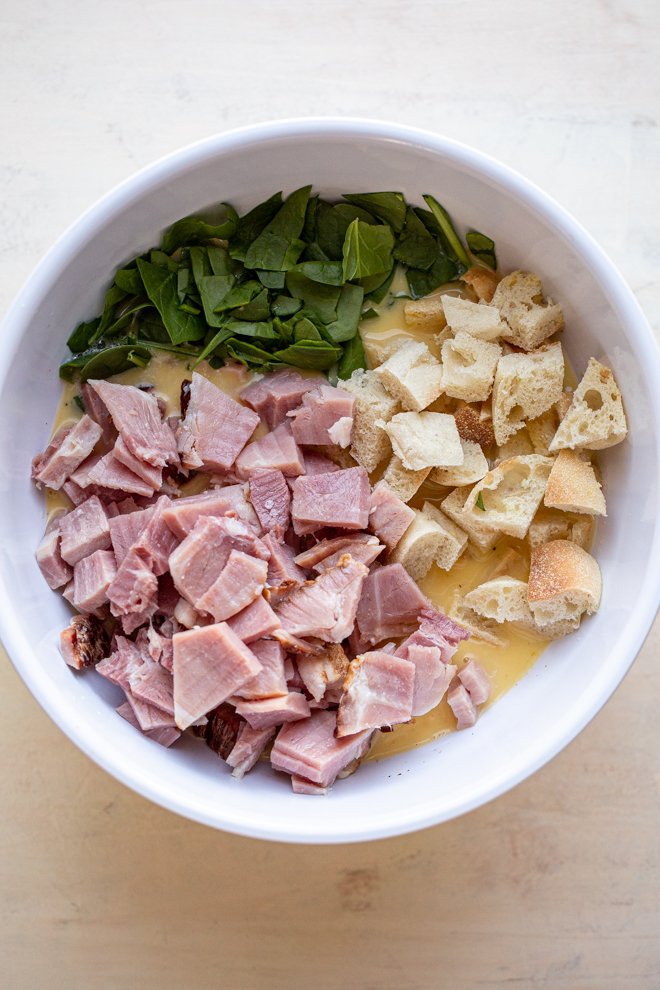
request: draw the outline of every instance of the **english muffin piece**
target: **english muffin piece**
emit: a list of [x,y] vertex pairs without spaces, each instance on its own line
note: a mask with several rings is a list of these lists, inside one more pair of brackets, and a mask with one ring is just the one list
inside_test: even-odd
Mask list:
[[527,351],[535,349],[545,340],[565,327],[561,307],[544,298],[541,280],[536,274],[520,271],[514,271],[499,282],[492,299],[492,304],[498,308],[507,326],[507,330],[502,334],[502,338]]
[[566,622],[577,628],[584,613],[591,614],[598,610],[601,598],[602,582],[599,565],[591,555],[572,542],[563,540],[555,540],[537,547],[532,553],[528,586],[528,601],[536,622],[541,628],[561,622]]
[[398,498],[407,503],[415,494],[429,475],[431,468],[426,468],[416,471],[405,469],[399,457],[393,454],[381,480]]
[[446,322],[455,334],[464,331],[477,338],[487,341],[495,341],[506,328],[501,319],[499,311],[496,307],[483,304],[479,304],[462,298],[445,294],[441,296],[443,304]]
[[469,402],[485,401],[492,390],[496,367],[501,355],[501,349],[498,344],[478,339],[462,329],[455,337],[444,342],[441,349],[442,365],[442,388],[447,395]]
[[524,538],[543,498],[553,459],[533,455],[523,455],[503,461],[474,486],[467,497],[462,516],[474,522],[482,522],[500,532],[520,539]]
[[607,515],[605,498],[593,467],[586,457],[572,450],[565,449],[560,451],[554,462],[549,476],[543,503],[549,507],[572,512],[603,516]]
[[570,406],[562,420],[550,446],[552,452],[565,448],[603,449],[620,443],[627,434],[627,425],[620,391],[610,369],[591,357],[584,375],[576,389]]
[[446,321],[443,304],[443,298],[439,295],[431,295],[414,300],[409,300],[404,305],[404,315],[406,326],[410,329],[426,333],[441,331],[446,325]]
[[451,466],[463,464],[464,455],[454,417],[449,414],[425,411],[398,413],[387,423],[379,423],[389,436],[394,454],[401,459],[404,468],[413,471],[440,466]]
[[377,376],[387,391],[400,402],[404,409],[420,412],[425,409],[442,393],[442,371],[440,363],[434,358],[429,349],[424,343],[410,339],[404,343],[381,365],[375,369]]
[[501,446],[518,430],[524,425],[525,420],[534,420],[560,399],[563,387],[564,361],[561,344],[553,343],[526,354],[514,353],[503,355],[498,362],[494,380],[492,404],[493,424],[496,442]]
[[380,462],[391,454],[391,445],[385,430],[378,424],[388,422],[400,409],[399,402],[385,390],[374,371],[358,369],[351,375],[350,379],[338,382],[338,386],[355,395],[354,418],[352,440],[350,451],[354,460],[369,472],[374,471]]

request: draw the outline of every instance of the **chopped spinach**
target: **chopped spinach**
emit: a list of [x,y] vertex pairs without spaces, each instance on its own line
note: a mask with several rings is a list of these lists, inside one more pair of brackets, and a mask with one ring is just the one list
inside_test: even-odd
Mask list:
[[473,257],[489,267],[493,270],[497,270],[497,261],[494,241],[489,237],[477,231],[469,231],[466,235],[466,240],[469,250]]

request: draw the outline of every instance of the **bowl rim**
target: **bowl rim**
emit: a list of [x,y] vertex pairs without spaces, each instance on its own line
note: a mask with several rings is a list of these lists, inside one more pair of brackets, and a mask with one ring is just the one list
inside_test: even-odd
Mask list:
[[[124,209],[162,178],[172,177],[208,159],[248,146],[274,140],[351,135],[410,144],[436,154],[490,179],[516,197],[566,239],[582,257],[614,309],[634,335],[637,357],[660,378],[660,349],[641,308],[623,276],[587,230],[569,212],[529,179],[487,154],[454,139],[419,128],[372,118],[334,116],[287,118],[247,125],[211,135],[167,154],[118,183],[65,229],[26,279],[2,321],[4,346],[0,354],[0,389],[4,384],[25,326],[46,285],[75,258],[81,244],[113,214]],[[660,605],[660,585],[646,581],[640,590],[627,641],[609,680],[583,696],[581,707],[563,720],[515,766],[505,770],[477,792],[464,791],[449,808],[438,799],[415,805],[413,812],[402,807],[396,815],[360,817],[351,828],[327,830],[322,822],[312,834],[306,826],[296,831],[294,818],[282,823],[231,815],[232,808],[220,807],[213,816],[193,807],[155,781],[141,778],[139,767],[114,760],[101,738],[90,738],[52,699],[29,660],[33,652],[11,610],[0,610],[0,635],[13,666],[39,704],[56,724],[89,758],[133,791],[186,818],[232,833],[256,838],[299,843],[336,843],[362,841],[404,834],[449,820],[487,803],[511,789],[552,759],[588,725],[618,687],[641,649]],[[647,572],[660,572],[660,525],[656,525],[647,560]],[[654,420],[660,423],[660,392],[650,396]],[[10,600],[10,589],[0,568],[0,593]],[[660,430],[655,437],[657,459],[660,464]]]

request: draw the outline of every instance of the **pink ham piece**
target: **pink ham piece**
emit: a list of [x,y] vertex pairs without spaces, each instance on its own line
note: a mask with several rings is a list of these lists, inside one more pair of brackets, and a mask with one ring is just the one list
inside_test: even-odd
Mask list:
[[94,390],[88,383],[83,383],[80,388],[81,398],[85,408],[85,412],[101,427],[102,433],[102,440],[107,446],[111,446],[116,438],[117,434],[106,406]]
[[60,519],[61,542],[60,548],[63,559],[72,565],[97,550],[108,550],[111,546],[111,537],[108,517],[103,505],[97,496],[92,496]]
[[123,636],[117,635],[115,639],[115,648],[110,655],[97,664],[96,669],[99,674],[126,691],[130,690],[129,683],[129,677],[133,672],[141,667],[144,661],[141,651],[135,643]]
[[294,439],[290,427],[287,423],[283,423],[272,431],[261,438],[247,445],[236,459],[235,469],[239,477],[247,479],[257,470],[277,470],[287,477],[295,477],[303,474],[305,469],[301,451]]
[[102,434],[101,427],[86,414],[71,427],[63,426],[50,442],[44,452],[36,456],[32,462],[32,477],[38,487],[44,486],[58,491],[71,475],[89,456]]
[[174,720],[171,714],[165,712],[156,706],[141,700],[134,696],[130,689],[125,689],[126,698],[136,718],[140,728],[144,733],[164,729],[171,729],[175,728]]
[[173,676],[166,668],[142,651],[142,664],[130,672],[128,676],[128,685],[134,698],[152,705],[173,716],[174,712],[173,693]]
[[245,719],[253,729],[264,729],[308,718],[311,712],[308,702],[302,694],[295,692],[290,692],[284,696],[256,700],[236,701],[236,712]]
[[270,605],[261,594],[249,605],[228,620],[228,625],[247,645],[271,635],[274,631],[280,627],[280,621]]
[[173,637],[173,665],[175,722],[180,729],[185,729],[203,715],[224,702],[251,678],[257,675],[261,669],[261,664],[251,651],[225,623],[218,623],[205,627],[177,633]]
[[108,601],[108,590],[116,575],[117,571],[114,555],[111,550],[99,550],[75,563],[73,576],[74,586],[74,591],[73,595],[74,605],[79,611],[89,613],[97,610]]
[[340,466],[336,464],[328,458],[316,452],[305,449],[303,454],[305,467],[305,474],[309,476],[317,474],[324,474],[341,470]]
[[235,518],[203,516],[199,518],[193,529],[169,557],[169,569],[177,589],[196,609],[199,601],[219,577],[233,550],[267,561],[270,553],[263,541],[256,537],[251,529]]
[[263,591],[266,583],[268,566],[265,560],[255,558],[237,550],[231,550],[225,565],[219,576],[204,594],[196,601],[196,607],[203,611],[211,614],[217,622],[227,619],[241,611],[254,601]]
[[170,747],[180,737],[181,733],[176,727],[167,727],[148,730],[145,732],[141,729],[140,724],[130,703],[126,701],[116,709],[116,712],[126,721],[148,738],[157,743],[165,747]]
[[229,486],[219,489],[208,490],[196,495],[186,496],[172,501],[164,513],[164,520],[173,533],[182,540],[190,533],[199,519],[204,516],[220,517],[232,512],[243,522],[259,532],[259,522],[246,496],[246,486],[242,484]]
[[141,479],[155,492],[161,487],[163,479],[163,471],[162,467],[155,467],[145,462],[134,456],[127,446],[123,437],[119,435],[114,445],[113,450],[114,458],[126,467],[134,474]]
[[290,369],[283,369],[252,383],[241,391],[240,398],[259,414],[265,421],[271,431],[286,420],[287,413],[299,406],[305,395],[318,383],[325,381],[321,375],[305,377]]
[[168,426],[161,421],[161,414],[158,402],[155,396],[136,387],[121,385],[102,380],[90,380],[89,384],[104,404],[113,420],[114,425],[131,454],[140,461],[156,467],[163,467],[168,464],[178,464],[178,457],[173,435]]
[[240,699],[251,700],[283,697],[287,695],[288,690],[284,667],[285,652],[280,643],[274,640],[263,639],[250,643],[250,649],[262,665],[262,669],[257,675],[246,682],[236,693],[234,697]]
[[350,445],[353,422],[355,397],[343,389],[322,384],[304,395],[300,406],[288,413],[294,438],[299,445],[323,445],[336,444],[344,448]]
[[[353,557],[368,565],[372,561],[364,560],[358,554],[362,552],[356,549],[362,544],[372,548],[369,552],[379,545],[377,538],[366,533],[359,533],[334,538],[321,540],[313,546],[297,555],[294,561],[301,567],[321,571],[326,568],[320,565],[344,552],[350,553]],[[380,550],[373,555],[372,560],[378,556]]]
[[296,662],[298,673],[305,687],[315,702],[319,702],[324,699],[330,702],[338,702],[341,695],[341,690],[349,669],[348,659],[341,645],[330,644],[323,653],[318,656],[298,656]]
[[400,563],[375,568],[365,581],[362,595],[357,612],[356,621],[361,637],[368,642],[374,645],[386,639],[395,638],[410,632],[417,624],[418,617],[422,609],[428,606],[428,601]]
[[369,516],[370,486],[367,473],[361,466],[341,470],[327,474],[298,478],[293,485],[292,518],[295,532],[300,535],[313,532],[326,527],[334,527],[352,530],[362,530],[366,528]]
[[147,497],[153,495],[154,489],[115,458],[115,454],[111,451],[100,457],[91,457],[72,473],[70,480],[83,489],[100,489],[132,495]]
[[372,730],[365,730],[353,736],[337,738],[335,732],[337,724],[336,712],[327,710],[314,710],[309,718],[284,725],[278,734],[271,752],[271,764],[274,769],[305,778],[322,787],[328,787],[333,783],[340,771],[367,752],[373,734]]
[[378,483],[371,494],[368,527],[386,546],[389,552],[394,549],[415,518],[415,512],[392,492],[382,483]]
[[283,473],[277,469],[269,470],[259,469],[251,473],[249,487],[249,497],[263,531],[275,531],[279,534],[284,534],[290,523],[290,511],[291,495]]
[[327,642],[338,643],[350,635],[353,628],[363,586],[368,573],[367,567],[346,555],[337,566],[330,568],[314,580],[295,590],[277,606],[275,610],[285,631],[296,637],[314,637]]
[[442,662],[447,663],[452,659],[460,642],[468,638],[470,634],[467,630],[437,610],[428,607],[421,610],[419,620],[419,627],[397,648],[397,655],[408,659],[408,649],[413,646],[420,646],[437,647],[440,651]]
[[451,685],[448,692],[447,699],[449,705],[457,720],[457,729],[460,730],[472,727],[476,723],[477,717],[477,710],[465,686],[456,678]]
[[457,670],[455,666],[443,662],[440,649],[435,646],[418,646],[412,645],[407,648],[405,656],[415,666],[414,688],[412,712],[413,717],[421,716],[435,708],[443,698]]
[[292,791],[297,794],[322,796],[328,793],[329,788],[318,785],[306,778],[294,774],[291,778]]
[[145,509],[115,516],[109,520],[109,526],[112,546],[118,566],[121,565],[128,552],[137,541],[145,529],[156,507],[151,506]]
[[368,537],[362,540],[356,538],[354,542],[350,542],[346,548],[338,550],[324,558],[312,568],[319,574],[331,567],[336,566],[345,554],[350,554],[353,560],[358,561],[369,567],[382,552],[385,548],[383,544],[379,543],[377,537]]
[[274,726],[263,729],[253,729],[246,721],[240,727],[236,742],[226,759],[227,764],[232,768],[232,774],[235,778],[240,779],[255,766],[268,743],[273,737],[276,730]]
[[112,614],[118,617],[138,616],[137,624],[130,623],[124,626],[124,632],[130,632],[156,612],[157,604],[158,580],[151,567],[149,561],[137,551],[131,550],[123,560],[108,591]]
[[415,667],[413,663],[379,650],[363,654],[352,661],[344,686],[337,713],[337,733],[338,737],[349,736],[366,729],[373,729],[409,721],[412,716],[415,674]]
[[458,675],[459,680],[467,690],[474,705],[480,705],[486,702],[490,696],[491,688],[490,679],[484,670],[475,660],[471,659],[459,670]]
[[266,534],[263,541],[270,553],[268,565],[268,583],[271,590],[271,596],[273,601],[280,598],[283,594],[305,583],[307,576],[303,570],[295,563],[294,552],[286,543],[281,543],[270,534]]
[[56,589],[68,583],[73,575],[73,568],[63,560],[60,550],[60,523],[62,516],[48,526],[35,554],[35,558],[43,576],[51,589]]
[[183,466],[187,468],[201,468],[206,471],[224,471],[232,467],[237,457],[259,424],[259,418],[254,412],[237,402],[199,373],[193,372],[189,400],[185,417],[177,429],[177,444]]

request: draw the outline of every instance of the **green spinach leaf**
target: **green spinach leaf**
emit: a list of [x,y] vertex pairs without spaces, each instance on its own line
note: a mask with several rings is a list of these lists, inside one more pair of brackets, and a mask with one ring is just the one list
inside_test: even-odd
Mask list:
[[158,266],[139,259],[137,264],[147,294],[158,311],[173,343],[183,343],[201,339],[205,336],[206,328],[203,320],[199,316],[183,312],[179,308],[176,284],[176,274]]
[[163,237],[162,245],[163,251],[169,254],[181,246],[200,243],[212,239],[229,239],[237,231],[238,217],[235,210],[228,204],[223,204],[227,213],[227,218],[219,224],[211,224],[196,216],[182,218],[171,226]]
[[337,319],[325,327],[327,335],[333,343],[340,343],[352,339],[357,332],[364,298],[364,291],[362,287],[346,283],[342,288],[337,307]]
[[457,260],[467,267],[469,267],[469,259],[461,241],[457,233],[454,228],[448,213],[433,196],[426,194],[424,198],[453,253]]
[[300,238],[304,225],[306,210],[312,186],[306,186],[295,191],[289,196],[273,218],[250,245],[245,255],[244,262],[247,268],[274,271],[287,271],[295,265],[305,245]]
[[282,363],[289,364],[295,367],[313,370],[328,370],[338,361],[342,353],[341,349],[321,340],[302,340],[290,345],[286,348],[275,352],[273,357]]
[[239,218],[235,234],[232,238],[229,250],[231,257],[243,262],[248,249],[251,244],[261,233],[267,225],[276,215],[282,204],[282,192],[277,192],[267,200],[259,204],[245,215]]
[[382,225],[372,226],[357,219],[352,221],[346,232],[343,249],[343,275],[346,282],[382,273],[388,273],[392,267],[392,252],[394,245],[394,236],[390,227]]
[[406,219],[405,226],[399,238],[393,253],[395,259],[408,267],[424,270],[428,270],[438,257],[439,251],[437,241],[429,232],[415,212],[409,207],[406,212]]
[[338,365],[338,377],[342,380],[347,380],[356,369],[362,368],[366,368],[366,357],[362,340],[359,332],[353,339],[347,342]]
[[497,261],[494,241],[489,237],[477,231],[471,231],[466,234],[466,239],[468,247],[472,256],[493,270],[497,270]]
[[406,202],[401,192],[376,192],[361,194],[344,194],[343,198],[352,204],[362,208],[387,224],[398,234],[402,231],[406,216]]

